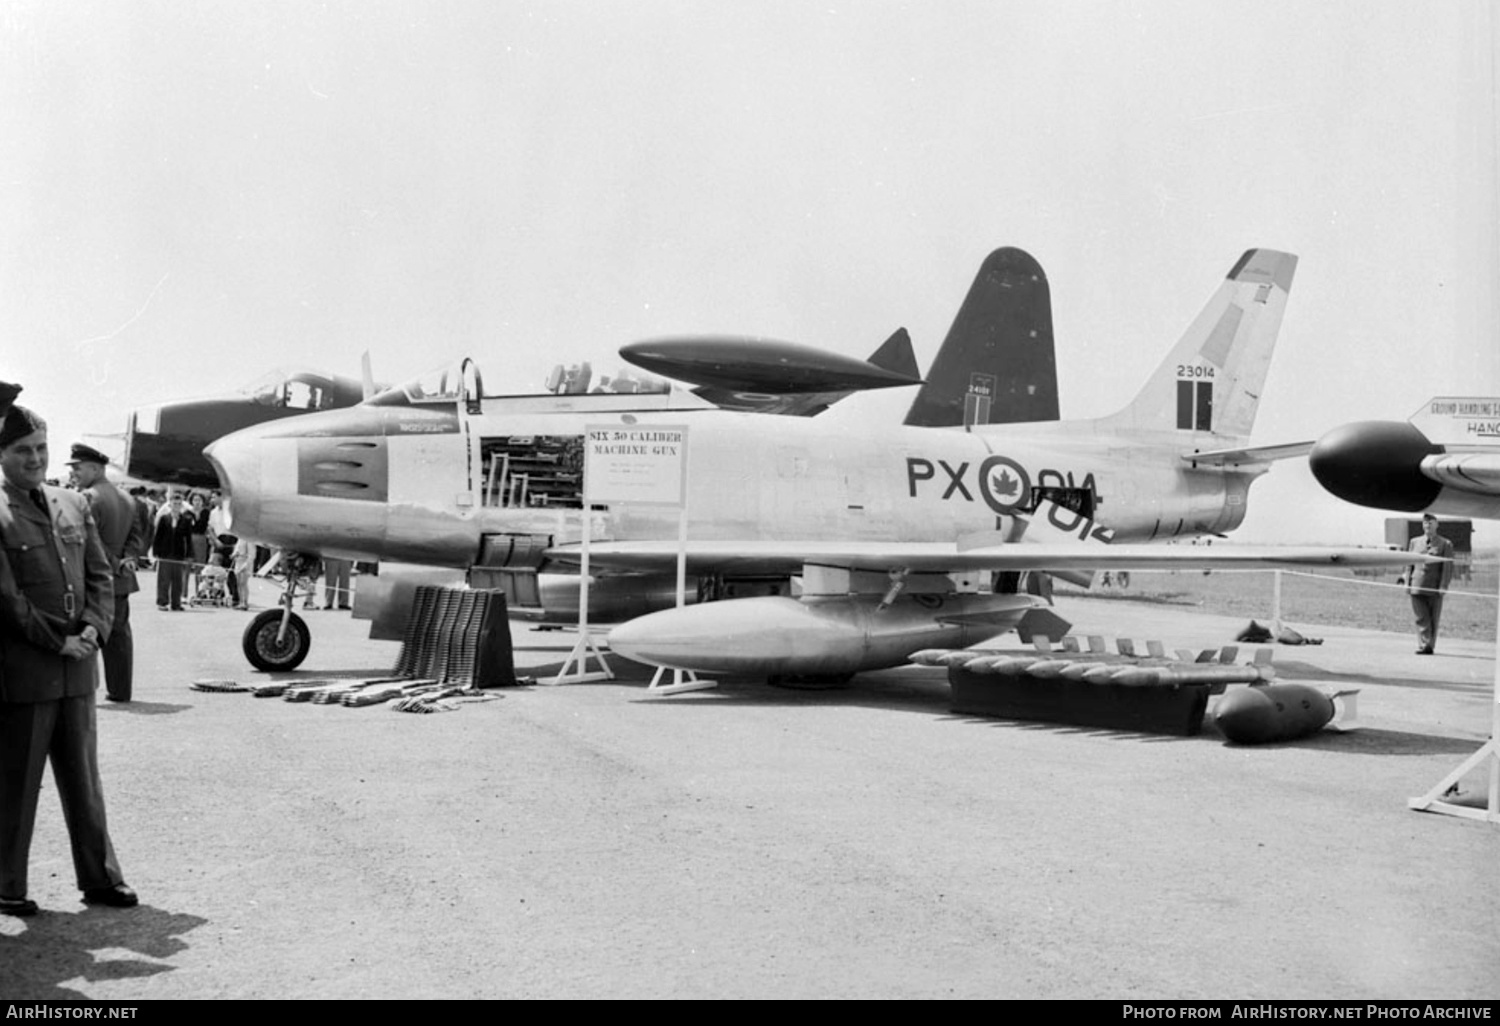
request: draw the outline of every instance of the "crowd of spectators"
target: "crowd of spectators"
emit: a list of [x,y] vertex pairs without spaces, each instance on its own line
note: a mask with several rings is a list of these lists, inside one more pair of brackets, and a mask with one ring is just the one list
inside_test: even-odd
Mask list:
[[[187,604],[249,609],[249,577],[271,557],[271,550],[236,537],[229,528],[220,492],[188,488],[136,486],[127,491],[137,507],[144,542],[136,563],[141,570],[155,569],[157,580],[156,606],[163,611],[181,610]],[[312,561],[325,578],[324,609],[350,609],[352,596],[349,560]],[[313,593],[309,593],[305,608],[314,607]]]

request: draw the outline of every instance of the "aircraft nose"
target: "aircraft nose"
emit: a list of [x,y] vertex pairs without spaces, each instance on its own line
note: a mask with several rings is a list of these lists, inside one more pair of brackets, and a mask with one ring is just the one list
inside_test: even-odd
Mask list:
[[1370,421],[1347,424],[1326,433],[1314,446],[1309,455],[1309,466],[1314,476],[1326,490],[1345,501],[1365,506],[1409,512],[1423,511],[1437,499],[1442,486],[1421,472],[1420,465],[1424,456],[1443,451],[1411,424],[1404,422]]
[[261,456],[259,440],[253,428],[228,435],[210,444],[203,452],[218,474],[222,489],[228,497],[226,508],[229,529],[238,536],[255,537],[259,518],[261,483]]

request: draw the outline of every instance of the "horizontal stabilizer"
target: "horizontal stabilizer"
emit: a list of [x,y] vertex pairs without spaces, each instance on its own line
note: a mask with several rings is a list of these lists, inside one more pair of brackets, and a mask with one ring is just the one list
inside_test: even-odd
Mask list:
[[922,376],[914,354],[909,332],[903,327],[897,329],[872,355],[867,362],[875,367],[892,372],[906,379],[911,383],[920,383]]
[[1181,453],[1181,459],[1185,462],[1197,466],[1236,467],[1261,464],[1308,455],[1315,443],[1309,441],[1268,446],[1231,448]]

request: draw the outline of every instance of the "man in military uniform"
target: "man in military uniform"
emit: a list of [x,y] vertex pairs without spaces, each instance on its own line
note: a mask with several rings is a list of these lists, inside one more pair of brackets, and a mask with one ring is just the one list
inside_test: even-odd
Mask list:
[[137,896],[124,882],[108,833],[97,756],[95,698],[97,679],[95,654],[110,630],[113,614],[111,571],[85,498],[69,491],[44,485],[49,455],[45,422],[26,408],[12,405],[0,418],[0,674],[0,914],[31,916],[39,907],[26,896],[29,853],[44,767],[49,758],[68,828],[77,882],[85,903],[127,908],[137,904]]
[[1441,616],[1444,597],[1453,573],[1453,544],[1438,533],[1438,517],[1426,513],[1422,519],[1423,535],[1412,540],[1409,545],[1410,552],[1446,558],[1444,562],[1408,566],[1405,579],[1418,630],[1417,655],[1429,655],[1433,653]]
[[136,503],[107,480],[105,472],[109,457],[87,445],[73,444],[69,462],[78,488],[88,501],[113,575],[114,614],[112,624],[102,649],[107,699],[117,702],[130,702],[132,694],[133,668],[133,638],[129,618],[129,596],[139,590],[135,565],[145,545]]

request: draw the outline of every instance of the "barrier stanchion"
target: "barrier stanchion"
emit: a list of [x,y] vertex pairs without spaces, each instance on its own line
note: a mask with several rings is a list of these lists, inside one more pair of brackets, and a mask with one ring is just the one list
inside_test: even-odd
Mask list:
[[[668,684],[661,683],[668,670],[667,666],[658,666],[648,686],[648,691],[654,694],[674,694],[689,691],[709,689],[717,686],[715,681],[699,678],[693,670],[671,669],[672,682]],[[679,520],[676,590],[676,608],[681,609],[685,604],[685,584],[687,521],[687,508],[685,499],[678,512]]]
[[[1416,810],[1500,823],[1500,747],[1496,747],[1500,734],[1500,652],[1497,652],[1491,707],[1491,730],[1489,740],[1472,756],[1442,779],[1425,795],[1408,800],[1409,807]],[[1451,796],[1461,780],[1475,770],[1488,765],[1488,802],[1483,809],[1446,800]],[[1496,645],[1500,647],[1500,594],[1497,594]]]

